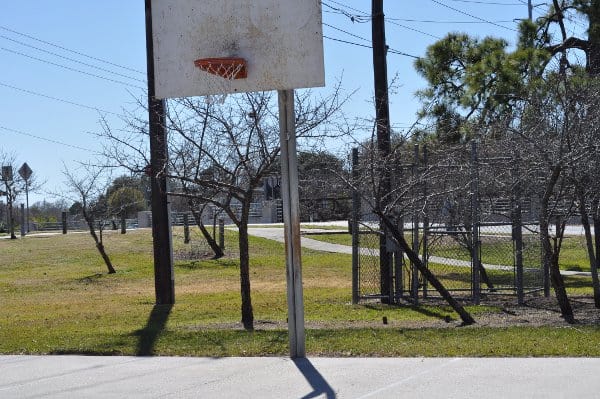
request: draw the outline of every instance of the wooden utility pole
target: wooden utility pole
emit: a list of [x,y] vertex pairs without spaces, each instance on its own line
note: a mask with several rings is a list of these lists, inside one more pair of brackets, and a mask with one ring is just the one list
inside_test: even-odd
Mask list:
[[[391,149],[389,107],[387,69],[387,47],[385,37],[385,25],[383,7],[383,0],[372,0],[372,39],[375,95],[377,142],[377,146],[379,154],[379,171],[381,180],[379,190],[379,206],[383,212],[388,202],[387,196],[391,190],[391,173],[384,160],[389,156]],[[382,301],[388,304],[392,299],[391,278],[391,260],[386,248],[386,230],[381,222],[383,233],[380,238],[380,276]]]
[[164,100],[155,98],[155,87],[154,64],[151,0],[145,0],[147,63],[148,100],[150,147],[150,164],[152,223],[156,303],[160,305],[167,304],[174,304],[174,278],[171,229],[167,192],[167,163],[168,159],[167,138],[165,123],[166,110]]
[[529,21],[532,21],[533,19],[533,9],[532,0],[528,0],[528,17]]

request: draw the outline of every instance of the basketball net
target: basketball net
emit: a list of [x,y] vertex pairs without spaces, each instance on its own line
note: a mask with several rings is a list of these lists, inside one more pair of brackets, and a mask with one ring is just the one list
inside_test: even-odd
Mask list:
[[215,94],[206,96],[207,103],[216,103],[223,104],[227,97],[227,93],[231,92],[231,82],[235,79],[243,79],[247,78],[246,60],[242,58],[232,57],[224,58],[209,58],[196,60],[194,63],[200,69],[205,72],[216,76],[211,81],[210,85],[214,87],[213,91],[222,94]]

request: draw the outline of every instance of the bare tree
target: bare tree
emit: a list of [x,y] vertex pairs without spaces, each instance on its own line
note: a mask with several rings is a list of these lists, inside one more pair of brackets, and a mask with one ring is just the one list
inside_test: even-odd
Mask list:
[[[230,95],[222,105],[202,98],[186,98],[169,101],[167,124],[169,147],[169,163],[166,174],[171,182],[170,195],[189,198],[194,205],[211,204],[222,210],[238,229],[239,239],[240,282],[242,323],[245,329],[253,330],[254,320],[251,298],[248,227],[251,205],[264,178],[276,169],[280,152],[277,104],[271,92]],[[337,86],[331,95],[321,98],[308,91],[297,92],[296,103],[296,135],[302,139],[324,139],[330,136],[338,136],[345,131],[341,109],[344,101]],[[140,137],[147,138],[147,129],[145,121],[133,118],[130,122],[133,129],[124,135],[113,132],[105,125],[105,136],[111,140],[112,145],[106,153],[121,166],[139,170],[149,163],[146,145],[139,146]],[[138,155],[132,159],[132,152]]]
[[[597,97],[597,92],[586,93],[577,76],[568,76],[562,73],[548,76],[538,90],[532,92],[527,102],[523,103],[509,127],[507,150],[517,154],[523,163],[522,170],[526,171],[523,178],[531,190],[539,195],[539,223],[544,261],[548,266],[552,285],[563,316],[568,323],[573,323],[575,319],[559,266],[559,258],[567,222],[578,210],[587,222],[586,193],[583,185],[590,173],[589,166],[596,151],[599,131],[594,125],[587,122],[598,109],[585,103],[591,98]],[[586,235],[590,260],[595,265],[591,243],[591,236],[588,225]]]
[[[458,314],[465,325],[474,324],[475,320],[451,294],[433,272],[426,267],[418,252],[405,238],[403,228],[404,220],[417,213],[423,212],[423,203],[435,201],[452,193],[468,189],[469,179],[459,179],[453,188],[445,185],[433,188],[425,194],[422,189],[426,181],[438,180],[442,182],[445,174],[441,168],[430,165],[420,170],[416,173],[411,173],[411,168],[416,170],[414,165],[406,164],[407,156],[411,151],[406,141],[400,139],[392,149],[389,155],[384,156],[376,150],[373,137],[372,141],[367,143],[363,148],[363,155],[360,169],[360,177],[353,182],[348,182],[353,188],[359,192],[368,210],[378,216],[389,237],[393,240],[406,255],[419,272],[438,292]],[[387,191],[382,186],[381,181],[382,171],[386,171],[389,175],[393,176],[391,190]],[[439,160],[440,163],[451,162],[453,152],[448,152],[444,158]]]
[[108,214],[108,207],[105,195],[108,185],[104,180],[104,175],[105,169],[88,167],[85,170],[84,176],[79,177],[65,168],[62,174],[66,177],[68,185],[76,196],[76,200],[81,203],[81,210],[83,217],[87,224],[90,235],[94,241],[96,247],[106,265],[109,274],[116,273],[111,261],[105,249],[103,241],[103,232]]

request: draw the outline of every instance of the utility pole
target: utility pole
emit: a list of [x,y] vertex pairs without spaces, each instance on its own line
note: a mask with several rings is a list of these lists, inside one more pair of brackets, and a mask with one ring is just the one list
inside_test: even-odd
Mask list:
[[167,162],[168,158],[167,137],[165,125],[166,113],[165,101],[155,97],[155,86],[154,65],[151,0],[145,0],[147,61],[148,101],[150,148],[150,164],[149,173],[151,180],[152,235],[153,239],[156,305],[174,304],[175,300],[174,293],[174,276],[170,216],[167,192]]
[[528,17],[529,21],[532,21],[533,19],[533,7],[532,0],[528,0]]
[[[385,37],[385,24],[383,8],[383,0],[372,0],[372,39],[375,95],[377,142],[377,146],[379,154],[379,169],[380,177],[379,198],[381,210],[385,209],[391,189],[391,182],[390,171],[385,160],[389,156],[391,149],[389,107],[387,71],[387,47]],[[383,233],[380,237],[380,279],[382,302],[387,303],[391,302],[392,297],[391,280],[391,261],[387,250],[385,229],[381,223]]]

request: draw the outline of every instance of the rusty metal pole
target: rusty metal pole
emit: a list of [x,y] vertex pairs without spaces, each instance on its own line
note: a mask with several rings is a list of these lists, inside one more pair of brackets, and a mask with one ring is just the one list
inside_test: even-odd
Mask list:
[[290,354],[292,358],[305,358],[305,336],[301,257],[300,220],[297,159],[296,148],[294,103],[294,90],[282,90],[278,92],[279,106],[281,155],[282,191],[285,240],[288,313],[288,327]]

